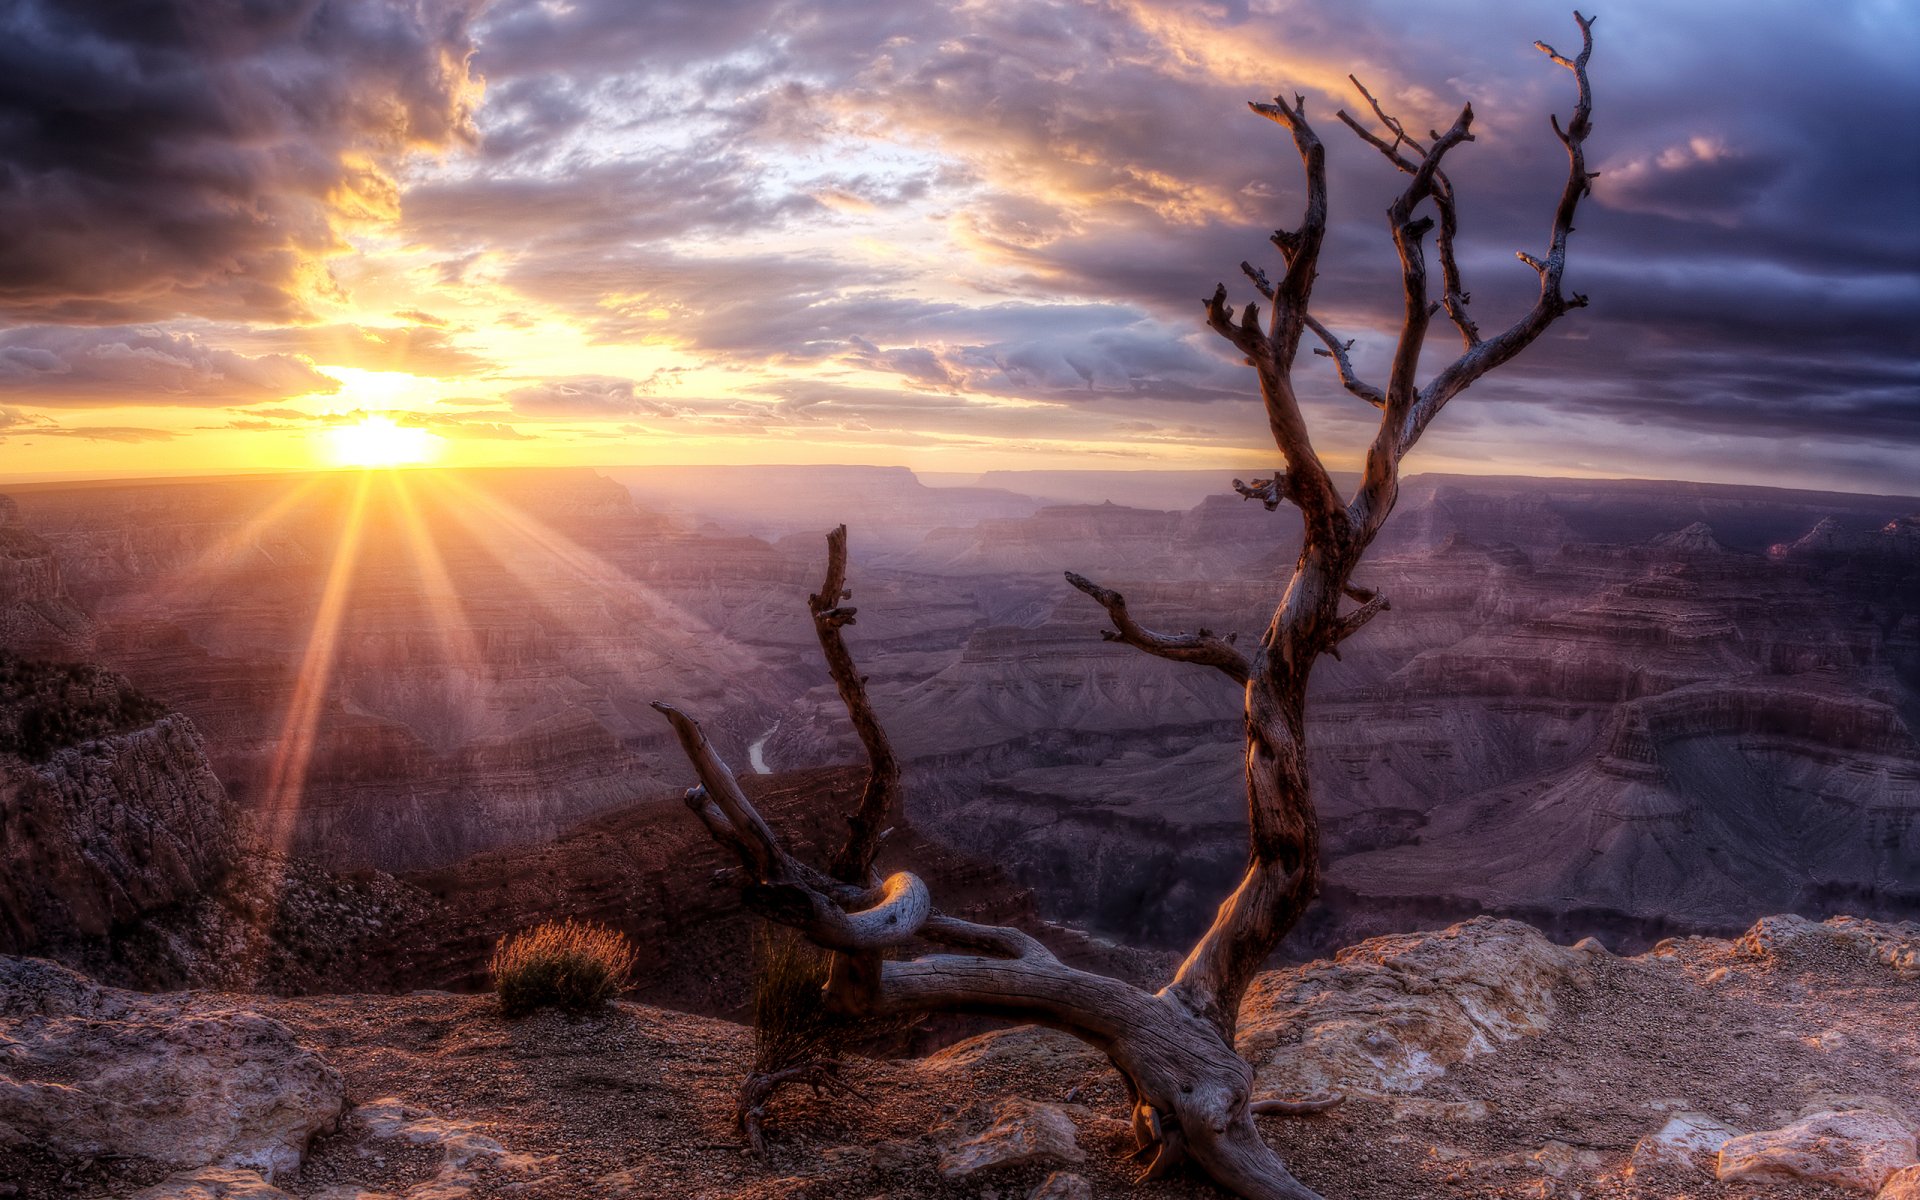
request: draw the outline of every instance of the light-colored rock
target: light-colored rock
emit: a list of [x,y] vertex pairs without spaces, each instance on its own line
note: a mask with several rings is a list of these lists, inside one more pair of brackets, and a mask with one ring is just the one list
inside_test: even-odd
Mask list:
[[1092,1200],[1093,1192],[1087,1180],[1071,1172],[1060,1171],[1051,1174],[1028,1194],[1027,1200]]
[[296,1040],[283,1024],[246,1009],[190,1004],[185,996],[152,997],[100,987],[71,971],[38,960],[0,959],[0,1133],[0,1142],[30,1142],[73,1157],[129,1156],[187,1169],[211,1165],[255,1169],[270,1180],[297,1168],[313,1135],[336,1124],[346,1101],[341,1074]]
[[1636,1168],[1664,1166],[1696,1170],[1706,1174],[1714,1174],[1719,1151],[1728,1140],[1741,1135],[1742,1131],[1703,1113],[1684,1111],[1674,1113],[1660,1129],[1643,1137],[1635,1144],[1631,1161]]
[[255,1171],[223,1167],[205,1167],[195,1171],[180,1174],[133,1194],[128,1200],[294,1200],[287,1193],[270,1185]]
[[443,1118],[393,1097],[384,1097],[355,1108],[349,1120],[371,1139],[400,1141],[409,1145],[438,1149],[442,1157],[436,1176],[407,1190],[405,1200],[467,1200],[483,1173],[525,1176],[539,1176],[549,1160],[509,1151],[496,1140],[480,1132],[478,1126],[468,1121]]
[[1255,1066],[1259,1089],[1289,1094],[1326,1092],[1371,1093],[1413,1091],[1451,1066],[1511,1040],[1550,1028],[1556,1008],[1555,993],[1598,963],[1598,956],[1552,943],[1535,929],[1515,921],[1477,918],[1438,932],[1373,938],[1340,952],[1334,959],[1261,976],[1242,1005],[1240,1050]]
[[1751,1133],[1727,1140],[1720,1149],[1717,1178],[1723,1181],[1811,1181],[1858,1190],[1870,1194],[1877,1192],[1894,1172],[1917,1162],[1915,1133],[1907,1125],[1886,1113],[1869,1110],[1815,1113],[1782,1128]]
[[1920,1164],[1901,1168],[1887,1178],[1875,1200],[1920,1200]]
[[941,1158],[938,1172],[949,1181],[964,1179],[990,1169],[1034,1163],[1058,1162],[1073,1163],[1084,1161],[1085,1154],[1078,1145],[1074,1125],[1064,1110],[1055,1105],[1014,1098],[1001,1101],[993,1108],[991,1125],[981,1133],[950,1148]]

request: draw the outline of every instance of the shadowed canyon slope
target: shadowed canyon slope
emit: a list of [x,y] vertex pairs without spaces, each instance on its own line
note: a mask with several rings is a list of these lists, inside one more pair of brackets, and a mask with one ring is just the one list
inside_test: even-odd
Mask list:
[[[737,768],[796,769],[856,756],[804,614],[832,513],[853,514],[854,647],[882,716],[909,761],[911,821],[922,834],[1001,864],[1053,918],[1169,946],[1192,935],[1239,871],[1243,849],[1238,692],[1222,678],[1102,642],[1100,610],[1061,581],[1068,568],[1123,591],[1144,624],[1257,636],[1294,555],[1291,516],[1217,494],[1184,511],[1048,501],[1003,488],[930,489],[902,470],[714,468],[674,473],[621,472],[631,491],[592,471],[435,472],[20,488],[0,606],[14,627],[107,665],[194,720],[225,788],[274,844],[342,868],[439,869],[480,851],[539,843],[592,813],[667,800],[687,780],[648,701],[665,697],[702,714]],[[1489,910],[1639,944],[1672,929],[1732,930],[1769,911],[1920,912],[1920,500],[1667,483],[1422,477],[1410,480],[1365,577],[1393,606],[1316,673],[1312,764],[1328,826],[1329,895],[1297,942],[1306,949]],[[1073,490],[1052,477],[1030,481],[1051,497]]]

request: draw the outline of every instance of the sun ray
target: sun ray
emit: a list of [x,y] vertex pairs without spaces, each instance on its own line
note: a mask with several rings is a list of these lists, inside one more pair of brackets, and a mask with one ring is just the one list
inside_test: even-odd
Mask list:
[[[676,623],[691,637],[715,632],[709,624],[651,587],[508,502],[454,476],[443,474],[436,479],[451,495],[445,509],[471,533],[481,547],[524,586],[536,605],[564,627],[573,631],[595,632],[550,599],[553,581],[532,570],[525,557],[502,545],[503,541],[533,551],[574,578],[605,594],[610,594],[641,606],[652,623]],[[600,664],[629,687],[647,684],[647,674],[625,656],[616,656]]]
[[263,801],[257,810],[269,844],[280,852],[288,851],[301,803],[321,718],[335,665],[340,630],[352,586],[364,531],[367,503],[373,477],[370,472],[361,475],[341,524],[335,548],[269,770]]
[[283,492],[259,512],[240,525],[219,536],[189,563],[156,576],[147,586],[115,599],[112,608],[133,611],[169,611],[196,591],[205,592],[212,584],[226,579],[242,568],[241,552],[262,535],[288,517],[297,506],[312,495],[321,482],[319,477],[309,476]]
[[434,482],[439,477],[429,474],[410,477],[395,473],[387,478],[403,535],[431,615],[436,643],[450,678],[465,671],[485,688],[493,676],[473,635],[472,624],[445,563],[445,559],[413,493],[415,477]]

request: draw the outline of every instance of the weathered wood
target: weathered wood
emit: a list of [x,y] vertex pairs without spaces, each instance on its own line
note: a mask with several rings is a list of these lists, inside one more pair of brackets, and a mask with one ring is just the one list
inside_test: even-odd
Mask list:
[[857,808],[846,816],[850,835],[828,870],[835,878],[862,885],[869,881],[875,856],[898,804],[900,769],[889,739],[872,708],[863,681],[841,634],[842,627],[854,623],[856,609],[839,605],[848,595],[846,590],[847,530],[843,523],[828,534],[828,567],[821,590],[808,598],[817,636],[830,675],[867,756],[870,770]]
[[[1586,300],[1562,293],[1566,248],[1578,202],[1589,190],[1583,143],[1591,128],[1591,20],[1576,12],[1583,49],[1572,59],[1537,45],[1577,80],[1577,104],[1566,127],[1552,121],[1570,164],[1544,257],[1520,256],[1540,274],[1540,296],[1526,315],[1490,339],[1469,318],[1456,258],[1457,206],[1443,157],[1472,138],[1470,105],[1446,131],[1417,140],[1355,79],[1390,142],[1343,112],[1339,118],[1410,177],[1388,214],[1402,269],[1403,316],[1385,389],[1358,380],[1344,343],[1308,312],[1327,219],[1325,152],[1298,97],[1249,106],[1290,131],[1307,183],[1301,225],[1272,235],[1286,268],[1277,284],[1249,262],[1240,267],[1273,310],[1264,328],[1254,303],[1236,315],[1223,284],[1204,301],[1206,321],[1254,367],[1270,428],[1286,469],[1234,489],[1274,510],[1285,499],[1300,510],[1304,536],[1295,568],[1257,647],[1248,652],[1209,631],[1164,635],[1137,624],[1119,593],[1068,572],[1068,582],[1103,606],[1115,627],[1106,636],[1153,655],[1217,669],[1243,687],[1248,841],[1247,870],[1165,988],[1157,992],[1066,966],[1025,932],[970,923],[937,913],[922,881],[903,871],[874,887],[872,864],[881,829],[897,798],[899,767],[840,634],[856,611],[839,603],[846,595],[845,527],[830,533],[827,581],[809,603],[828,666],[873,767],[846,846],[829,875],[799,862],[783,849],[693,719],[666,704],[654,705],[671,721],[701,783],[687,803],[717,841],[740,856],[743,897],[753,909],[835,952],[828,987],[831,1001],[864,1014],[963,1012],[1038,1023],[1076,1036],[1106,1053],[1128,1087],[1139,1154],[1155,1179],[1191,1163],[1231,1192],[1251,1200],[1314,1200],[1259,1135],[1255,1115],[1321,1113],[1340,1098],[1254,1099],[1252,1070],[1234,1049],[1238,1010],[1250,982],[1317,894],[1320,880],[1319,826],[1307,769],[1306,694],[1313,665],[1389,607],[1386,598],[1351,579],[1397,499],[1400,464],[1450,398],[1530,345],[1554,321]],[[1357,492],[1343,501],[1314,448],[1295,394],[1292,371],[1302,334],[1309,329],[1323,344],[1344,388],[1382,411]],[[1463,352],[1421,387],[1415,379],[1431,316],[1443,309],[1461,334]],[[1437,224],[1421,207],[1437,211],[1443,297],[1428,299],[1424,238]],[[952,951],[890,959],[914,938]]]

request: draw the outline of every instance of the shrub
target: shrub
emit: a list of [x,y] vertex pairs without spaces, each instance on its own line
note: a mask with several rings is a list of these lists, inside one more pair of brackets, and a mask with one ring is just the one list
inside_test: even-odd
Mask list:
[[754,1034],[753,1073],[772,1074],[818,1058],[836,1058],[850,1038],[857,1036],[856,1022],[828,1010],[824,991],[831,957],[786,927],[762,925],[757,936],[759,967],[752,994]]
[[548,922],[500,940],[489,964],[504,1015],[517,1018],[545,1006],[553,1006],[574,1014],[594,1010],[619,993],[626,985],[637,954],[627,937],[605,926],[569,919],[562,922]]

